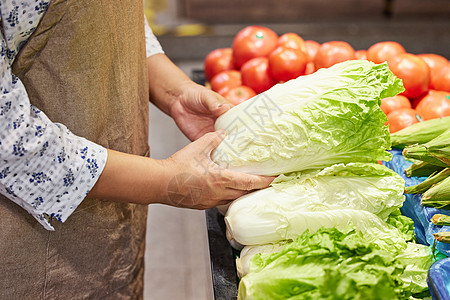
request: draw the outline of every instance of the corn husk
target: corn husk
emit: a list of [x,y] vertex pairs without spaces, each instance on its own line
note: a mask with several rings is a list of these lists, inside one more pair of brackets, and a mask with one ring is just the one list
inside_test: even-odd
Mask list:
[[450,232],[437,232],[439,233],[434,233],[433,235],[438,242],[449,243],[450,243]]
[[428,177],[435,173],[442,171],[445,168],[441,166],[437,166],[420,160],[415,160],[412,165],[408,167],[404,170],[405,174],[409,177]]
[[425,193],[429,188],[445,179],[450,176],[450,168],[446,168],[441,171],[431,175],[425,180],[419,184],[412,186],[407,187],[405,188],[405,192],[406,194]]
[[409,158],[423,161],[440,166],[446,167],[450,167],[450,130],[447,130],[442,134],[430,141],[424,144],[418,144],[405,147],[403,151],[403,155],[405,158]]
[[443,180],[429,188],[426,192],[424,192],[420,203],[424,206],[429,206],[441,209],[450,209],[450,177],[448,177]]
[[450,128],[450,115],[448,117],[433,119],[420,122],[391,134],[391,142],[393,148],[403,148],[409,145],[418,144],[423,144],[428,142],[440,135]]
[[441,226],[449,226],[450,224],[450,216],[442,214],[434,214],[432,218],[431,217],[431,221],[434,225]]

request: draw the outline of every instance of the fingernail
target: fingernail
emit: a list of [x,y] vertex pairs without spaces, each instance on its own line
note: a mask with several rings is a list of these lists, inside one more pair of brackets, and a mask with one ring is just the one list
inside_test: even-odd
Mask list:
[[231,104],[227,103],[221,103],[217,105],[216,109],[219,109],[217,110],[224,108],[231,108],[232,106]]
[[216,106],[216,110],[222,110],[220,109],[224,108],[225,104],[223,103],[221,103]]
[[216,132],[220,134],[221,136],[225,136],[226,134],[225,130],[223,129],[218,129]]

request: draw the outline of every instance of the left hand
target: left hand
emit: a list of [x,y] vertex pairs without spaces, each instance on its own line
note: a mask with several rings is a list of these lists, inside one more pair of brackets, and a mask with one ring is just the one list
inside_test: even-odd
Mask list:
[[230,109],[233,105],[220,95],[205,87],[192,82],[187,82],[182,88],[183,92],[171,106],[170,109],[170,114],[182,132],[192,141],[196,140],[205,134],[214,131],[214,125],[217,118]]

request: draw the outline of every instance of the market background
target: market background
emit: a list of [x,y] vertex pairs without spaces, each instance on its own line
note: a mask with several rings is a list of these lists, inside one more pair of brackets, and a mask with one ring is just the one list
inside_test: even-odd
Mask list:
[[[366,49],[376,42],[390,40],[400,42],[409,53],[435,53],[450,59],[450,0],[375,0],[371,1],[357,0],[276,0],[249,0],[245,1],[229,0],[144,0],[146,15],[166,54],[187,74],[192,77],[195,72],[202,69],[203,60],[208,53],[217,48],[230,47],[235,34],[246,25],[261,25],[269,27],[278,33],[295,32],[305,40],[311,39],[321,43],[333,40],[347,41],[355,50]],[[193,299],[200,300],[213,298],[205,215],[203,211],[180,209],[159,205],[151,205],[149,209],[147,237],[146,266],[144,292],[145,300],[163,300],[167,299],[188,300]],[[158,159],[165,159],[189,143],[171,119],[153,107],[150,107],[150,135],[151,157]]]

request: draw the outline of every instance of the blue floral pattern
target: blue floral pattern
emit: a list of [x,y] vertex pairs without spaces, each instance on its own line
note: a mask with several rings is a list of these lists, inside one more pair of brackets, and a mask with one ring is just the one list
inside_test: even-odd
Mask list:
[[32,215],[48,230],[54,230],[49,220],[53,219],[64,222],[82,201],[95,183],[102,171],[107,159],[106,149],[81,137],[76,136],[61,124],[52,123],[43,112],[31,105],[25,88],[19,78],[12,73],[11,66],[17,54],[33,32],[47,9],[50,1],[31,0],[25,1],[12,1],[0,0],[0,147],[0,193],[7,197],[25,209]]
[[[0,193],[4,195],[25,209],[48,230],[54,230],[49,220],[53,219],[64,222],[83,200],[97,180],[102,171],[107,159],[106,149],[83,138],[76,136],[61,124],[52,123],[42,111],[31,105],[25,88],[19,78],[12,73],[11,66],[17,54],[32,34],[49,6],[49,1],[33,0],[12,1],[0,0]],[[153,34],[145,19],[145,32],[147,56],[163,52],[161,45]]]

